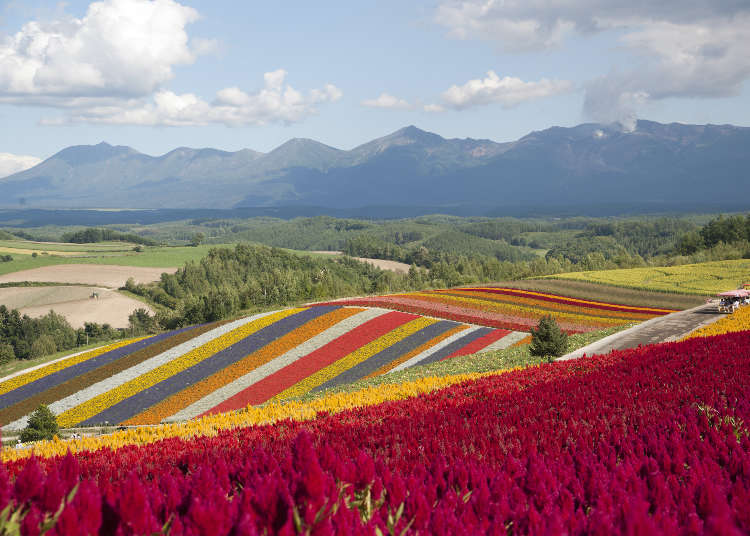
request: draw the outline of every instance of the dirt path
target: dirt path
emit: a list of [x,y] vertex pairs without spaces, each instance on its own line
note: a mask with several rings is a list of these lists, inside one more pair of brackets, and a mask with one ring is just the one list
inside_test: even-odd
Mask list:
[[584,355],[605,354],[613,350],[620,350],[645,345],[678,340],[695,329],[716,320],[724,314],[718,313],[716,303],[701,305],[687,310],[652,319],[626,330],[614,334],[563,356],[559,360],[577,359]]

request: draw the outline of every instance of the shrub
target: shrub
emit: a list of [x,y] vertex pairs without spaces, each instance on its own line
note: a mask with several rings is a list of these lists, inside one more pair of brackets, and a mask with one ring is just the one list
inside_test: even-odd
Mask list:
[[51,335],[41,335],[32,343],[30,351],[30,358],[36,358],[55,353],[57,350],[57,345],[53,336]]
[[567,351],[568,341],[568,335],[561,330],[554,318],[550,314],[541,318],[536,329],[531,329],[532,340],[530,346],[530,353],[534,356],[546,357],[551,362],[553,358],[562,356]]
[[5,343],[0,343],[0,365],[5,364],[15,359],[15,353],[12,345]]
[[30,415],[27,427],[21,432],[20,437],[22,442],[45,440],[51,440],[59,432],[57,421],[55,416],[47,406],[42,404]]

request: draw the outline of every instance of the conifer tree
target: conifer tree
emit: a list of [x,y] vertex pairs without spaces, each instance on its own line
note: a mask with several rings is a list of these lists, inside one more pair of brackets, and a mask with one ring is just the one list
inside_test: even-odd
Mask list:
[[536,329],[531,329],[532,340],[530,346],[530,355],[544,357],[550,362],[556,357],[560,357],[566,352],[568,344],[568,335],[561,330],[554,318],[550,314],[541,318]]
[[57,421],[55,416],[52,412],[46,405],[42,404],[33,412],[29,418],[27,427],[21,432],[20,436],[21,442],[37,441],[46,439],[51,440],[59,432]]

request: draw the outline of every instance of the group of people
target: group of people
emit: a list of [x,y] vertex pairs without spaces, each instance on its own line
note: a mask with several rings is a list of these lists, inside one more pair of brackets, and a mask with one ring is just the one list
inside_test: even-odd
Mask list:
[[731,313],[735,311],[741,306],[750,304],[750,295],[745,297],[725,297],[721,299],[719,306],[719,312],[729,312]]

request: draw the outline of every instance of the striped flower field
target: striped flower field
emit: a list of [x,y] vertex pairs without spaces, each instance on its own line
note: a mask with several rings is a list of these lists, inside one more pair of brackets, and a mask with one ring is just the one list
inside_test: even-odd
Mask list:
[[654,317],[668,314],[676,311],[668,309],[641,307],[593,301],[519,289],[496,287],[472,287],[340,300],[331,303],[354,306],[377,307],[424,315],[500,329],[527,331],[536,326],[541,317],[548,314],[553,315],[562,329],[569,333],[582,333],[630,323],[644,321]]
[[329,304],[276,311],[234,321],[195,326],[146,338],[122,342],[79,354],[0,382],[0,423],[4,430],[18,430],[26,425],[29,414],[40,404],[46,404],[56,415],[61,427],[108,424],[154,424],[164,421],[179,421],[284,399],[401,369],[486,350],[505,348],[521,340],[526,334],[503,329],[375,307],[368,308]]

